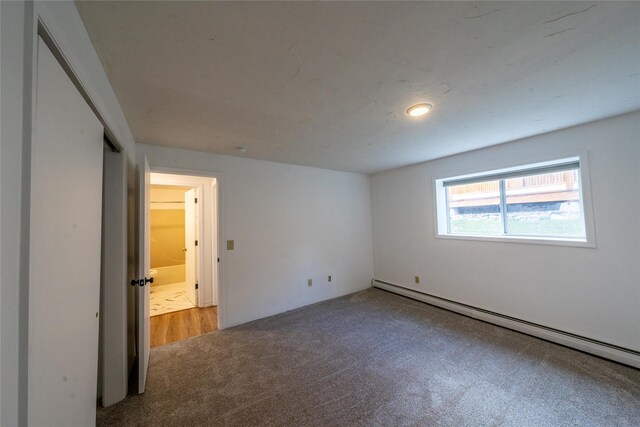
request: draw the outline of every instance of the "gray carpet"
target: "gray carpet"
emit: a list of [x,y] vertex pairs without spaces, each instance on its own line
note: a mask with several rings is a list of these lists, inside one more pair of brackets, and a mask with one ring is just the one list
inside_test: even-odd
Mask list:
[[498,425],[521,426],[570,425],[585,426],[640,425],[640,371],[379,290],[372,289],[222,331],[218,331],[152,350],[146,393],[97,412],[97,425],[199,426],[206,425],[343,426],[347,425],[378,426],[424,425],[462,426]]

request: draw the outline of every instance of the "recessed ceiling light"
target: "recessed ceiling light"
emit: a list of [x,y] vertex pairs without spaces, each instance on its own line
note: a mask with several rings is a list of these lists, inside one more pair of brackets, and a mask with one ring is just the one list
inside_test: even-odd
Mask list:
[[410,116],[415,117],[419,117],[424,115],[431,111],[433,108],[432,104],[426,103],[419,103],[411,106],[407,108],[406,113]]
[[234,147],[234,149],[242,153],[246,153],[247,152],[247,148],[243,146],[238,146]]

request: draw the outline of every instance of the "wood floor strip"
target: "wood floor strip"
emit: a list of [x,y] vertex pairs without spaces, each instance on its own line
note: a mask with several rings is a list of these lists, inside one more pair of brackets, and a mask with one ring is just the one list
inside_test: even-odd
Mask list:
[[207,307],[203,308],[195,308],[151,317],[151,347],[153,348],[216,330],[217,330],[217,307]]

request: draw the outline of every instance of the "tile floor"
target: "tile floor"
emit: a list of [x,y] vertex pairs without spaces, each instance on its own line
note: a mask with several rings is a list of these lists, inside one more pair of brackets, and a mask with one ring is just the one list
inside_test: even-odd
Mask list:
[[196,306],[188,299],[184,282],[174,284],[151,286],[150,311],[150,316],[155,316],[163,314],[193,308]]

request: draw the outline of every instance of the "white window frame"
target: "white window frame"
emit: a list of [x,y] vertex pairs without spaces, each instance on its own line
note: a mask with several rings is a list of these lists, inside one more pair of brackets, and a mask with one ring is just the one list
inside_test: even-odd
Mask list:
[[[592,248],[596,247],[595,231],[591,198],[590,179],[587,152],[576,155],[568,156],[557,159],[491,170],[469,174],[434,179],[435,209],[435,237],[441,239],[472,240],[476,241],[517,243]],[[463,234],[451,234],[449,228],[447,193],[445,183],[458,183],[462,184],[477,181],[505,179],[515,175],[531,172],[531,176],[537,173],[545,173],[545,169],[549,170],[571,163],[577,163],[579,167],[580,191],[580,200],[585,230],[585,238],[548,237],[540,236]]]

